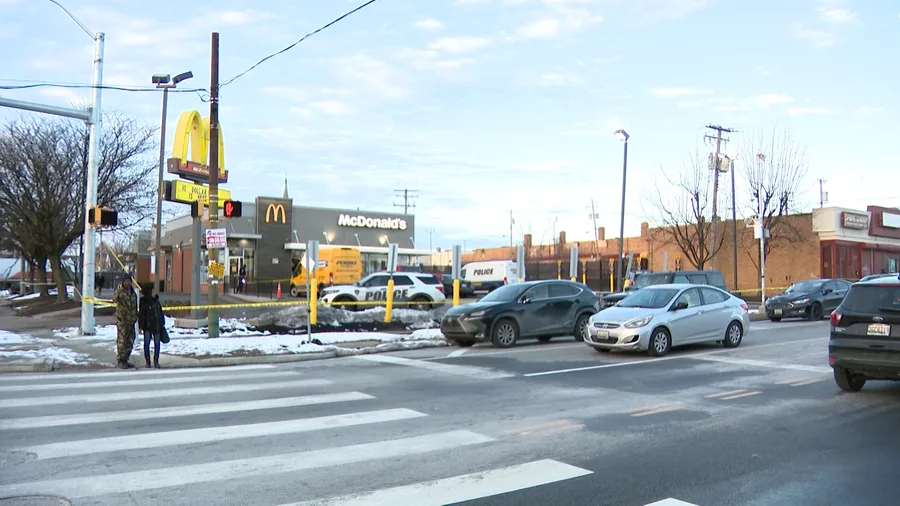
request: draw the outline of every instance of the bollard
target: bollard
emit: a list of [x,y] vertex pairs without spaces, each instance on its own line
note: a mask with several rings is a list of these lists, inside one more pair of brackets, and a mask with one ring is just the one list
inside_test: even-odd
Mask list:
[[453,307],[457,307],[459,305],[460,293],[460,279],[453,279]]
[[385,323],[391,323],[393,304],[394,282],[392,274],[388,281],[386,297],[386,306]]
[[317,289],[318,291],[317,283],[310,283],[310,287],[308,292],[309,306],[309,320],[312,326],[317,323],[317,295],[318,297]]

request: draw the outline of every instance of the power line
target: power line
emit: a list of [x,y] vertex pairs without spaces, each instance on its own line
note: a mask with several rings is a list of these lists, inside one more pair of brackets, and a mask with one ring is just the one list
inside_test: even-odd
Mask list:
[[374,3],[377,0],[370,0],[346,13],[317,29],[305,35],[293,43],[281,50],[271,54],[263,58],[253,65],[245,70],[223,82],[219,87],[223,87],[233,82],[244,75],[248,73],[266,61],[274,57],[290,50],[308,38],[326,29],[368,6]]
[[[90,84],[69,84],[46,82],[38,82],[34,83],[21,85],[0,85],[0,90],[18,90],[50,87],[48,88],[78,89],[92,89],[95,87]],[[135,92],[158,92],[159,90],[154,87],[134,87],[118,85],[101,85],[96,88],[104,90]],[[200,88],[184,89],[176,89],[169,89],[169,92],[176,93],[196,93],[204,102],[208,101],[208,90]],[[207,93],[207,96],[202,95]]]
[[393,203],[394,207],[403,207],[403,214],[408,214],[409,208],[415,208],[416,204],[410,200],[417,198],[418,190],[403,189],[401,190],[395,190],[395,197],[402,198],[402,203]]

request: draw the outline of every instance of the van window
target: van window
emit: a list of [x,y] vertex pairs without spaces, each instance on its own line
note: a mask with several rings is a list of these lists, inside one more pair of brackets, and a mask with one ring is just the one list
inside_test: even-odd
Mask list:
[[691,274],[688,276],[690,279],[692,284],[710,284],[710,283],[705,274]]
[[429,285],[439,285],[442,283],[435,276],[431,275],[421,275],[417,278],[422,282]]
[[707,284],[711,285],[726,291],[728,290],[724,277],[722,273],[717,271],[713,271],[706,273],[707,280]]
[[412,281],[408,276],[402,275],[396,275],[393,277],[395,286],[409,286],[414,285]]
[[690,279],[685,275],[681,274],[675,274],[673,282],[677,284],[692,284]]

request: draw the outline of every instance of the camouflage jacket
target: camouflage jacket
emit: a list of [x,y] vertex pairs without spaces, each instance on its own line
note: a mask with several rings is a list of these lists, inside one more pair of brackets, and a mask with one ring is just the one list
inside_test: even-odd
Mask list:
[[115,293],[113,300],[116,305],[116,316],[118,321],[127,324],[134,324],[138,318],[138,312],[137,297],[133,289],[127,289],[123,286],[119,286]]

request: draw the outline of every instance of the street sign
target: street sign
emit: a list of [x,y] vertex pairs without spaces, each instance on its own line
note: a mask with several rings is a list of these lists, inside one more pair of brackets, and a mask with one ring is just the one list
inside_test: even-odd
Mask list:
[[387,271],[392,273],[396,272],[398,265],[399,249],[399,245],[395,243],[389,243],[388,248]]
[[[164,181],[166,187],[165,200],[173,202],[189,204],[193,202],[199,201],[203,203],[208,203],[208,186],[197,184],[182,180],[176,180],[172,181]],[[227,200],[231,200],[231,191],[219,188],[217,193],[219,202],[223,202]]]
[[227,229],[223,228],[216,229],[206,229],[206,243],[207,249],[223,248],[227,248]]
[[308,241],[306,254],[307,262],[306,269],[309,274],[308,279],[312,279],[316,272],[319,262],[319,240],[311,240]]
[[224,264],[214,261],[210,261],[208,271],[209,269],[209,277],[213,277],[217,278],[224,277],[225,269]]

